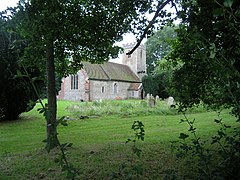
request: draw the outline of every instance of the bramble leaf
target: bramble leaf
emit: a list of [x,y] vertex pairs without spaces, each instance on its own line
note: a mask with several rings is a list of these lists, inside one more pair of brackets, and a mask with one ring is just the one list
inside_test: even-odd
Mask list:
[[180,134],[179,138],[181,139],[185,139],[184,140],[190,136],[184,133],[180,133]]

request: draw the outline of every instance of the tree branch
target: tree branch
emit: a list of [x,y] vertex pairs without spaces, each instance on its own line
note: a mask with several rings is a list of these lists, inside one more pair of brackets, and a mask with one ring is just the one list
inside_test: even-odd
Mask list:
[[155,22],[156,18],[158,17],[160,12],[168,3],[172,1],[173,0],[167,0],[163,3],[159,2],[159,6],[158,4],[159,7],[155,13],[154,17],[152,19],[149,23],[147,27],[144,29],[143,33],[140,37],[140,38],[137,42],[137,43],[133,48],[132,50],[125,54],[128,55],[129,55],[133,53],[139,46],[146,35],[148,31],[152,26]]
[[172,2],[172,7],[174,7],[177,15],[179,13],[178,9],[176,5],[173,1],[174,0],[170,1]]

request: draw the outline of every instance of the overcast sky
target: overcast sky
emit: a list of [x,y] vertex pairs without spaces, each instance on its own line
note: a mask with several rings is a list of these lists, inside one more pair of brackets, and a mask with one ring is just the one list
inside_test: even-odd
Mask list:
[[2,11],[6,9],[8,8],[6,7],[13,7],[17,5],[18,0],[0,0],[0,11]]

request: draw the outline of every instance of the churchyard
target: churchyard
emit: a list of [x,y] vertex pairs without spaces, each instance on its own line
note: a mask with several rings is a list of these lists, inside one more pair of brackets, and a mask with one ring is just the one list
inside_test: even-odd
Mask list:
[[[189,126],[185,123],[179,123],[185,116],[174,108],[169,107],[167,101],[156,100],[154,108],[150,106],[147,100],[116,100],[114,101],[82,102],[58,101],[58,117],[65,116],[69,126],[59,126],[58,130],[61,143],[73,143],[73,146],[67,150],[67,156],[68,160],[74,167],[78,169],[78,179],[161,179],[165,178],[172,179],[175,177],[182,177],[185,173],[190,177],[196,176],[194,166],[186,171],[183,161],[176,158],[176,152],[171,149],[171,142],[179,140],[179,133],[189,133]],[[0,179],[65,179],[66,175],[61,170],[59,163],[54,162],[59,153],[57,149],[50,152],[50,157],[44,149],[44,143],[41,141],[46,138],[45,132],[46,130],[44,117],[36,111],[41,106],[38,104],[32,111],[22,114],[19,120],[15,121],[0,122],[1,133],[0,140]],[[191,120],[195,119],[194,125],[197,129],[197,136],[205,141],[218,132],[219,126],[215,124],[213,119],[222,118],[226,124],[236,126],[233,116],[230,115],[228,110],[223,110],[220,115],[212,110],[208,110],[202,106],[186,111],[186,116]],[[144,141],[136,140],[135,144],[132,142],[126,143],[127,139],[134,139],[134,132],[131,128],[134,121],[141,121],[144,125],[145,132]],[[139,158],[133,151],[133,146],[141,150]]]

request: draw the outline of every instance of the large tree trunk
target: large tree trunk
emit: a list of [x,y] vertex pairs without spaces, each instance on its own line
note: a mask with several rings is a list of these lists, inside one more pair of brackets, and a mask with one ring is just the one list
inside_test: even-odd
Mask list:
[[58,144],[57,132],[56,121],[57,106],[56,99],[55,80],[55,73],[54,54],[54,48],[53,39],[49,39],[47,40],[46,49],[46,63],[47,83],[47,97],[48,101],[47,110],[47,114],[46,118],[47,122],[47,144],[46,146],[48,150],[49,150],[57,146]]

